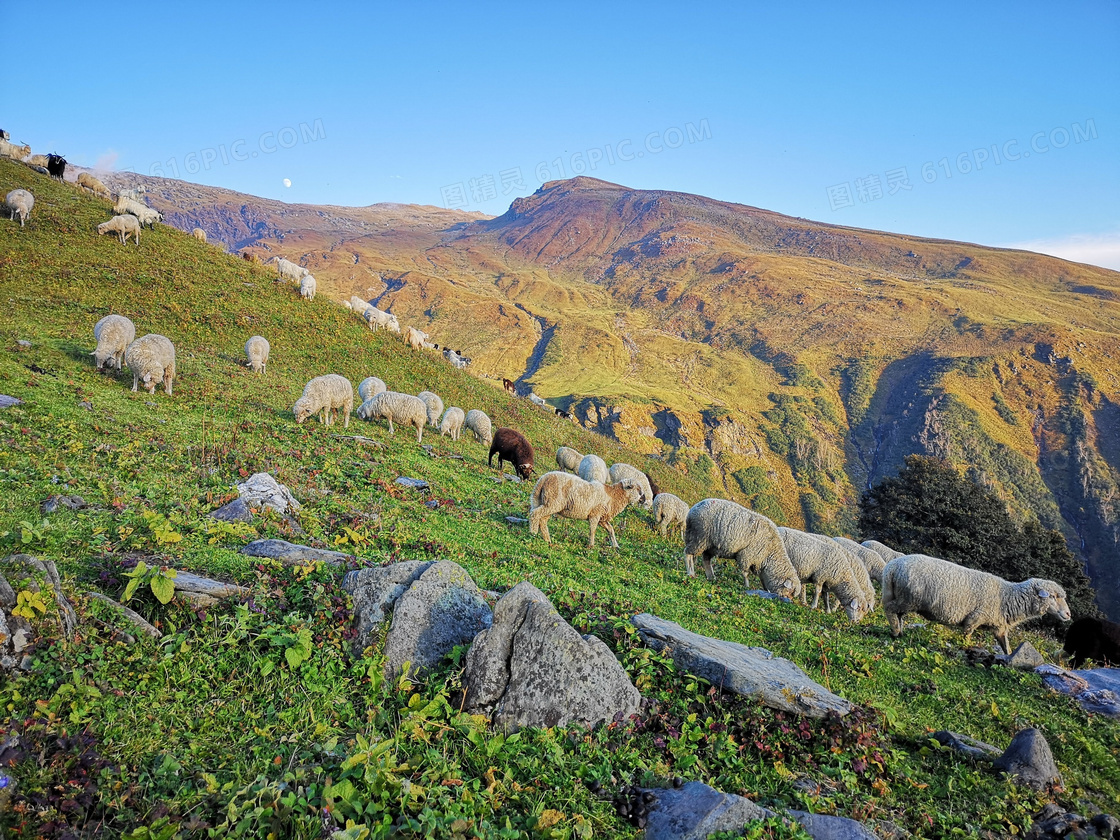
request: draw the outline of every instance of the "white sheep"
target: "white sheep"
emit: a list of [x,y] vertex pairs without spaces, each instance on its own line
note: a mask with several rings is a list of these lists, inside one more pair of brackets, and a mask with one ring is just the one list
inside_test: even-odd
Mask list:
[[422,391],[416,396],[424,402],[427,407],[428,422],[433,428],[438,428],[440,418],[443,412],[444,407],[442,399],[434,393],[429,391]]
[[305,299],[310,301],[314,299],[316,292],[316,288],[317,284],[315,278],[309,273],[303,276],[300,281],[300,296]]
[[294,403],[293,411],[297,423],[301,424],[313,414],[319,413],[320,423],[330,426],[333,422],[332,415],[342,412],[344,419],[344,428],[348,427],[350,413],[353,409],[353,386],[346,377],[336,374],[328,374],[313,378],[306,384],[302,396]]
[[898,551],[876,540],[865,540],[860,544],[865,548],[872,550],[881,556],[886,563],[899,557],[904,556],[903,552]]
[[533,392],[531,391],[528,395],[528,399],[535,404],[542,407],[548,407],[548,403],[542,398]]
[[362,380],[358,387],[358,392],[359,398],[363,403],[375,395],[383,392],[387,390],[387,386],[381,378],[371,376]]
[[605,484],[610,482],[610,476],[605,461],[597,455],[587,454],[581,460],[577,472],[579,477],[587,481],[599,481]]
[[415,350],[419,350],[423,348],[426,342],[429,337],[427,333],[410,326],[405,333],[406,342]]
[[77,177],[76,182],[79,186],[100,197],[107,198],[111,195],[110,191],[101,181],[91,174],[86,172],[81,172]]
[[708,579],[714,579],[715,575],[711,560],[716,557],[736,559],[745,584],[749,588],[749,574],[758,568],[765,589],[782,597],[796,598],[802,589],[797,573],[789,559],[776,525],[766,517],[729,500],[710,498],[700,501],[690,509],[686,518],[685,535],[685,562],[689,577],[695,575],[694,558],[700,554]]
[[206,232],[202,228],[196,227],[191,232],[192,237],[201,242],[205,244],[207,241],[207,236]]
[[122,368],[123,359],[128,346],[135,340],[136,330],[132,321],[123,315],[112,314],[103,317],[95,324],[93,332],[97,343],[96,350],[90,354],[95,359],[96,369],[101,370],[107,361],[114,361],[119,372]]
[[618,544],[611,521],[629,504],[637,504],[641,498],[641,488],[628,479],[618,483],[605,485],[596,481],[589,482],[563,471],[552,471],[541,476],[532,490],[529,517],[530,534],[535,534],[539,531],[547,544],[552,545],[547,525],[549,518],[555,515],[565,518],[587,520],[590,526],[589,548],[594,548],[596,529],[601,524],[608,530],[613,548],[618,549]]
[[652,507],[653,518],[662,537],[666,537],[668,528],[674,525],[679,526],[682,540],[685,532],[685,525],[690,506],[678,497],[670,493],[663,492],[654,497]]
[[492,424],[490,418],[482,411],[478,409],[473,409],[467,412],[464,426],[468,429],[473,432],[478,442],[488,446],[492,441]]
[[[826,589],[836,594],[852,622],[857,623],[870,611],[873,601],[873,590],[869,596],[855,576],[854,569],[858,561],[828,537],[783,527],[777,527],[786,552],[802,583],[814,583],[816,592],[811,608],[817,609],[822,595]],[[807,603],[806,590],[803,585],[801,593],[801,604]],[[866,585],[870,588],[869,578]]]
[[173,343],[161,334],[147,334],[133,341],[126,349],[124,359],[134,376],[132,391],[138,391],[138,384],[142,381],[150,394],[154,395],[157,384],[162,381],[167,396],[172,396],[172,385],[176,374],[175,351]]
[[107,233],[117,233],[121,244],[126,244],[128,236],[132,236],[138,248],[142,226],[140,221],[135,215],[128,214],[114,216],[109,222],[100,223],[97,227],[98,234],[103,235]]
[[391,332],[400,333],[399,321],[394,314],[386,312],[377,308],[369,303],[363,313],[363,317],[367,320],[372,331],[378,327],[387,329]]
[[363,402],[358,412],[359,418],[367,420],[384,419],[388,420],[390,434],[395,434],[394,423],[417,427],[417,442],[421,443],[423,431],[428,419],[428,407],[421,399],[412,395],[389,391],[384,391]]
[[21,228],[23,227],[27,219],[30,215],[34,205],[34,197],[29,191],[22,189],[16,189],[7,193],[5,200],[5,204],[9,211],[9,216],[10,220],[14,220],[17,214],[19,216]]
[[136,216],[142,226],[147,225],[153,229],[156,222],[163,222],[163,215],[158,211],[133,199],[118,197],[113,209],[114,213],[119,215],[130,214]]
[[457,369],[462,370],[466,369],[470,362],[470,360],[461,356],[453,350],[447,348],[444,352],[445,358]]
[[576,450],[566,446],[562,446],[557,449],[556,456],[556,462],[558,467],[562,470],[574,473],[578,471],[580,462],[584,456]]
[[276,257],[279,279],[289,279],[295,282],[299,282],[305,275],[309,273],[309,270],[282,257]]
[[629,464],[619,462],[612,464],[608,472],[611,483],[617,483],[625,478],[629,478],[641,487],[643,492],[643,505],[647,510],[652,508],[654,494],[651,489],[648,478],[644,472]]
[[861,562],[871,579],[876,582],[882,582],[882,573],[887,561],[877,552],[848,538],[836,536],[832,538]]
[[914,612],[933,622],[962,628],[967,645],[974,630],[989,626],[1006,654],[1011,654],[1009,631],[1022,622],[1045,615],[1053,615],[1063,621],[1072,620],[1064,589],[1053,580],[1033,578],[1015,584],[992,574],[921,554],[911,554],[896,558],[888,563],[883,574],[882,604],[893,636],[898,637],[902,631],[902,619],[908,612]]
[[455,407],[450,407],[445,412],[439,427],[440,435],[449,435],[453,441],[458,441],[460,436],[465,419],[465,414],[461,408]]
[[247,366],[251,368],[260,375],[264,373],[269,356],[270,350],[270,344],[266,339],[258,335],[253,335],[245,344],[245,351],[247,359]]

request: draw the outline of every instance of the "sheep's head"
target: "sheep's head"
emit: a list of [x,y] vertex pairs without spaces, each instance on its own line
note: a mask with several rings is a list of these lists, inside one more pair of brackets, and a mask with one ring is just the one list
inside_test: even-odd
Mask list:
[[628,503],[632,505],[638,505],[643,504],[646,500],[645,495],[640,485],[632,479],[627,478],[618,483],[627,493]]
[[97,225],[97,229],[98,233],[104,235],[109,229],[110,222],[105,222]]
[[858,623],[869,613],[868,605],[860,599],[853,599],[844,605],[845,612],[852,623]]
[[294,404],[293,411],[297,424],[301,424],[310,417],[313,412],[313,407],[311,402],[307,397],[302,397]]
[[516,465],[516,473],[524,480],[528,480],[533,473],[534,466],[532,462],[521,464]]
[[801,592],[801,582],[795,577],[788,577],[779,581],[773,580],[767,572],[764,566],[762,570],[763,583],[767,591],[782,597],[792,600],[798,597]]
[[101,370],[106,362],[112,354],[109,352],[94,351],[89,354],[94,358],[97,370]]
[[151,373],[145,373],[142,378],[143,385],[151,395],[154,395],[157,383]]
[[1053,581],[1038,579],[1031,579],[1032,588],[1038,600],[1038,615],[1052,615],[1063,621],[1070,621],[1072,617],[1066,598],[1064,589]]

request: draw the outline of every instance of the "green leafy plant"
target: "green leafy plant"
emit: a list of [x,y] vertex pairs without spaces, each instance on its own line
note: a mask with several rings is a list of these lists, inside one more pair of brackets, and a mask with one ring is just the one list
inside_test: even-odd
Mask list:
[[[283,625],[268,627],[261,636],[268,641],[271,649],[283,652],[284,660],[293,671],[309,659],[312,653],[312,631],[298,615],[290,614],[285,617]],[[267,658],[261,663],[260,672],[262,676],[267,676],[275,670],[278,663],[274,658]]]
[[46,613],[48,608],[41,592],[35,592],[28,590],[22,590],[17,593],[17,604],[12,610],[12,614],[31,620]]
[[142,560],[137,562],[135,568],[124,574],[128,580],[122,598],[122,602],[128,602],[142,585],[147,584],[152,593],[161,604],[166,604],[171,601],[175,590],[174,581],[177,575],[177,571],[165,566],[149,566]]

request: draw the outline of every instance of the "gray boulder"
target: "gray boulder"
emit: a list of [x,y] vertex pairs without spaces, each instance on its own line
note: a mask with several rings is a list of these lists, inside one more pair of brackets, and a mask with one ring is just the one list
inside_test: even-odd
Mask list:
[[508,732],[527,727],[549,727],[577,723],[588,726],[638,712],[641,696],[605,643],[591,635],[581,636],[559,615],[545,595],[526,581],[507,592],[494,609],[494,627],[478,635],[468,654],[465,675],[468,708],[475,713],[489,714],[495,726]]
[[476,584],[462,567],[450,561],[440,561],[427,568],[399,598],[393,608],[393,617],[386,643],[386,677],[392,679],[408,670],[410,676],[421,676],[436,666],[456,645],[469,645],[477,634],[492,626],[492,613]]
[[677,668],[704,679],[723,690],[755,698],[769,707],[814,717],[823,717],[832,711],[844,716],[853,708],[848,701],[834,694],[812,680],[795,664],[764,649],[711,638],[687,631],[679,625],[646,612],[633,617],[632,621],[644,642],[655,650],[668,649]]
[[361,569],[347,573],[343,579],[342,587],[352,598],[354,606],[354,621],[357,634],[354,643],[355,654],[360,655],[363,650],[375,641],[374,632],[386,619],[386,613],[420,575],[434,564],[430,562],[406,561],[382,567]]
[[1019,783],[1040,791],[1053,787],[1060,787],[1063,782],[1046,739],[1038,729],[1029,728],[1020,731],[1015,735],[1007,749],[994,763],[994,768],[1004,772],[1016,779]]
[[1036,667],[1035,672],[1042,676],[1044,683],[1052,690],[1070,695],[1087,711],[1113,718],[1120,718],[1120,669],[1112,668],[1087,669],[1072,671],[1047,664]]
[[723,793],[700,782],[691,781],[678,790],[668,789],[651,790],[657,801],[649,813],[644,840],[705,840],[712,833],[723,831],[742,831],[745,823],[773,817],[773,812],[741,796]]
[[21,405],[23,401],[17,398],[6,395],[0,394],[0,409],[8,408]]
[[857,821],[847,818],[828,815],[816,814],[795,810],[787,811],[788,816],[799,823],[816,840],[878,840],[878,835]]
[[228,522],[249,522],[253,521],[253,514],[248,505],[241,499],[239,498],[231,501],[210,513],[210,516],[215,519]]
[[251,542],[240,549],[240,553],[250,556],[274,559],[288,566],[310,563],[321,562],[334,566],[344,566],[356,559],[351,555],[330,550],[320,549],[292,543],[279,539],[264,539]]
[[291,512],[296,512],[301,509],[301,505],[287,487],[279,483],[269,473],[258,473],[253,475],[243,483],[237,485],[240,500],[250,507],[259,509],[266,507],[271,508],[282,515]]
[[1011,667],[1023,670],[1032,670],[1045,663],[1044,658],[1030,642],[1024,641],[1008,656],[998,656],[998,660]]

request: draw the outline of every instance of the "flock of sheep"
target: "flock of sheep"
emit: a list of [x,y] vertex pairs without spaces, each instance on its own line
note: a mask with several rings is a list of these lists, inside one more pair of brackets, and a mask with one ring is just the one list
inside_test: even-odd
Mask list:
[[[589,547],[594,547],[597,526],[603,525],[618,548],[612,521],[629,505],[646,507],[663,538],[672,527],[682,535],[687,575],[695,576],[695,558],[699,556],[709,579],[714,578],[713,559],[734,559],[748,587],[755,572],[768,592],[807,603],[806,584],[815,585],[814,610],[824,594],[827,611],[834,595],[854,623],[875,609],[875,582],[881,584],[881,603],[893,636],[901,635],[903,616],[912,612],[941,624],[960,627],[967,636],[986,626],[1010,655],[1009,629],[1032,618],[1050,614],[1066,622],[1071,618],[1063,588],[1054,581],[1034,578],[1014,584],[994,575],[921,554],[904,555],[880,543],[812,534],[778,526],[768,518],[726,499],[708,498],[690,507],[674,494],[662,493],[647,473],[623,462],[608,467],[601,457],[562,446],[556,453],[557,470],[541,475],[530,494],[529,530],[551,544],[547,521],[553,516],[589,521]],[[503,463],[509,461],[523,480],[534,472],[533,446],[517,430],[502,428],[492,431],[490,418],[479,409],[444,408],[441,397],[427,390],[415,395],[388,390],[381,378],[367,377],[358,386],[358,419],[386,421],[392,435],[396,425],[416,428],[418,444],[427,425],[457,441],[464,426],[483,444],[490,444],[488,463],[497,455],[499,472],[504,480]],[[94,325],[96,367],[128,365],[133,374],[133,392],[141,382],[151,395],[160,382],[169,396],[176,373],[174,344],[165,336],[151,333],[137,338],[135,326],[127,317],[111,313]],[[346,428],[355,405],[352,383],[341,375],[329,374],[310,379],[292,409],[298,424],[317,414],[325,426],[341,415]],[[140,228],[163,220],[159,212],[139,202],[143,188],[118,194],[112,219],[98,226],[98,233],[116,232],[123,245],[131,235],[139,246]],[[398,318],[355,296],[345,304],[373,328],[401,334]],[[278,256],[279,278],[298,281],[302,298],[314,299],[317,282],[307,269]],[[9,191],[4,201],[13,221],[18,214],[22,228],[33,210],[35,197],[25,189]],[[253,335],[245,344],[246,365],[263,375],[271,348],[265,338]],[[409,326],[404,337],[413,349],[434,348],[425,332]],[[78,185],[100,196],[110,197],[107,187],[84,172]],[[443,351],[458,369],[470,363],[456,351]],[[205,243],[205,232],[196,228],[192,235]]]

